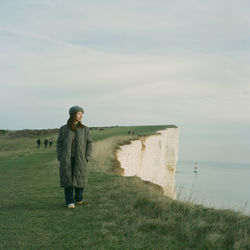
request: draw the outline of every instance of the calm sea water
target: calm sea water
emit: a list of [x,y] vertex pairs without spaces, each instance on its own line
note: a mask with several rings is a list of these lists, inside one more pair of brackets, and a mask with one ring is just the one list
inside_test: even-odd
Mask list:
[[176,168],[176,181],[177,199],[184,201],[190,200],[198,204],[202,204],[209,207],[222,208],[228,208],[242,212],[250,216],[250,164],[214,163],[216,162],[198,162],[198,173],[193,173],[195,161],[178,161]]

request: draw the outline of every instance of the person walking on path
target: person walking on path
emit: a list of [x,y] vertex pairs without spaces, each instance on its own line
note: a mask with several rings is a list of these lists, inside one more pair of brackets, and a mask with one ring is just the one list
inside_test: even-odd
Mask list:
[[60,127],[59,134],[57,141],[57,158],[60,163],[59,173],[60,177],[60,187],[64,188],[65,202],[68,208],[75,208],[75,203],[79,205],[83,203],[82,197],[83,191],[87,183],[87,166],[92,154],[92,137],[89,128],[81,123],[82,118],[84,111],[82,107],[74,106],[69,109],[69,114],[70,116],[67,122],[67,124]]
[[39,137],[37,140],[37,148],[40,148],[41,141]]
[[48,141],[48,139],[45,139],[44,141],[45,149],[47,149]]
[[50,149],[53,143],[53,139],[51,137],[49,140],[49,147]]

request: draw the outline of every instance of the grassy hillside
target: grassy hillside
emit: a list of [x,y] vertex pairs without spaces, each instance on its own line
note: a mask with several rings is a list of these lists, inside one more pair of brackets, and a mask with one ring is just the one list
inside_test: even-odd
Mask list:
[[[118,127],[104,128],[104,130],[92,129],[92,134],[94,139],[93,158],[89,163],[89,173],[88,184],[84,192],[85,205],[77,207],[73,210],[68,210],[64,204],[63,189],[59,187],[59,174],[55,151],[55,145],[50,149],[36,148],[37,134],[14,136],[8,132],[0,134],[0,218],[1,222],[0,235],[0,249],[156,249],[250,249],[250,218],[239,213],[229,210],[218,210],[172,200],[167,197],[163,196],[161,189],[155,185],[142,181],[136,177],[123,177],[110,172],[114,158],[112,149],[123,142],[138,136],[151,134],[168,126],[137,126],[135,127]],[[51,131],[40,136],[42,140],[46,137],[56,140],[57,134]],[[128,131],[134,131],[134,135],[128,135]]]

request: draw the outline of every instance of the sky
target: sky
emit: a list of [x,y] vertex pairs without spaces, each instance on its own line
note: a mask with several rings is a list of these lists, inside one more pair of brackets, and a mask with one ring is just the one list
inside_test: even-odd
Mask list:
[[67,122],[69,107],[76,105],[82,106],[85,110],[82,122],[88,126],[139,125],[157,125],[174,124],[178,126],[180,131],[180,160],[188,160],[250,163],[250,12],[250,2],[246,0],[163,0],[154,1],[146,0],[107,1],[93,0],[68,0],[2,0],[0,6],[0,128],[9,130],[58,128]]

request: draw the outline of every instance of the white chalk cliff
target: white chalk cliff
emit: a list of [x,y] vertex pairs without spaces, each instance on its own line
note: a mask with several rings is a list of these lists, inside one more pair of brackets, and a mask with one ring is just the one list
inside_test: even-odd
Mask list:
[[156,131],[159,134],[148,136],[143,137],[137,140],[132,141],[131,144],[120,146],[116,153],[118,161],[120,161],[121,166],[124,170],[124,176],[137,176],[144,180],[160,185],[164,189],[164,194],[176,200],[175,183],[175,177],[176,165],[178,157],[179,145],[179,128],[166,128],[168,129]]

